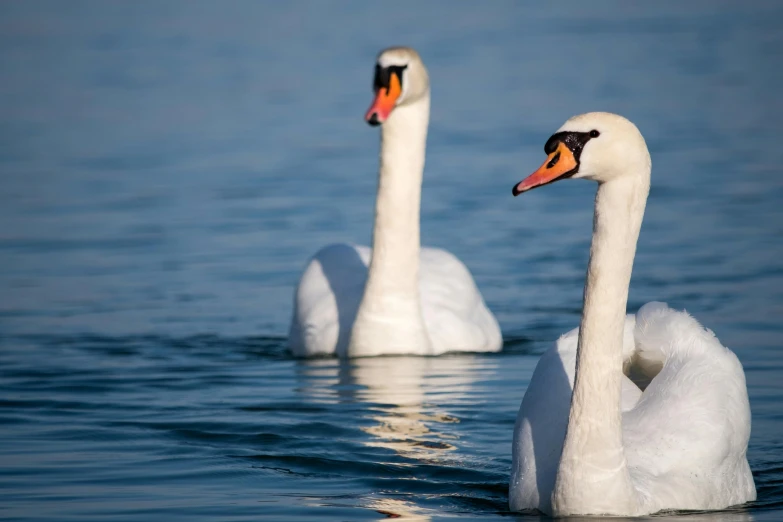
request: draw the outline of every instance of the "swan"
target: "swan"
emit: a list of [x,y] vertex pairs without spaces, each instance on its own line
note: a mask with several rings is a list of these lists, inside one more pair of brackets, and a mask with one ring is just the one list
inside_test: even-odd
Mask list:
[[589,113],[571,118],[545,143],[546,161],[537,171],[513,187],[514,195],[566,178],[586,178],[597,182],[592,240],[580,327],[564,335],[540,358],[522,402],[514,430],[509,496],[512,511],[535,509],[553,515],[643,515],[665,510],[714,510],[754,500],[757,492],[746,456],[751,420],[744,373],[737,356],[687,313],[656,302],[645,304],[636,315],[625,315],[632,266],[650,184],[651,162],[646,143],[635,125],[623,117],[607,113]]
[[379,182],[375,210],[372,248],[348,244],[329,245],[318,251],[305,267],[295,291],[293,315],[289,335],[289,348],[295,356],[337,355],[343,357],[390,355],[438,355],[449,351],[498,352],[503,344],[497,320],[488,309],[469,271],[461,261],[446,250],[420,247],[420,202],[430,104],[430,91],[428,74],[417,52],[411,48],[395,47],[382,51],[377,58],[374,81],[375,99],[364,117],[371,126],[381,125]]

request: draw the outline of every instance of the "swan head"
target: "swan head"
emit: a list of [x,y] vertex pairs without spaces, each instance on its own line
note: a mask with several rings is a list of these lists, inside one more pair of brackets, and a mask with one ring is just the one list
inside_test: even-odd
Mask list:
[[414,49],[407,47],[391,47],[380,52],[376,61],[373,84],[375,97],[364,118],[370,125],[375,126],[379,125],[386,121],[395,108],[415,102],[429,94],[429,80],[427,71],[419,55]]
[[530,190],[562,179],[573,178],[583,178],[603,183],[619,177],[638,176],[645,176],[649,178],[651,165],[650,155],[644,139],[636,126],[624,117],[615,114],[602,112],[594,112],[575,116],[566,121],[557,132],[550,137],[545,146],[546,160],[540,168],[515,186],[512,191],[514,196]]

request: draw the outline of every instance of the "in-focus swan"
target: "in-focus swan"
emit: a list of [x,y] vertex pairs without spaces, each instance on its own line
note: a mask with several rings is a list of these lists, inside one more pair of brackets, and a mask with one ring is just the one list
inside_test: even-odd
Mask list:
[[381,125],[380,165],[372,248],[347,244],[330,245],[317,252],[304,270],[295,293],[293,314],[288,347],[297,356],[336,354],[342,356],[370,356],[390,354],[436,355],[451,351],[499,351],[503,342],[498,324],[490,312],[465,265],[446,250],[420,247],[420,201],[430,103],[430,90],[427,72],[418,54],[413,49],[398,47],[382,51],[377,58],[374,82],[375,98],[365,117],[370,126]]
[[544,145],[548,158],[541,168],[513,188],[514,195],[565,178],[584,178],[598,181],[591,248],[580,328],[566,334],[540,359],[523,400],[515,427],[509,497],[511,510],[536,509],[554,515],[588,514],[643,515],[667,509],[713,510],[756,499],[756,490],[746,456],[751,421],[744,372],[736,356],[687,313],[673,310],[661,303],[647,303],[635,316],[625,315],[632,265],[650,184],[651,161],[644,139],[634,124],[619,116],[606,113],[590,113],[570,118]]

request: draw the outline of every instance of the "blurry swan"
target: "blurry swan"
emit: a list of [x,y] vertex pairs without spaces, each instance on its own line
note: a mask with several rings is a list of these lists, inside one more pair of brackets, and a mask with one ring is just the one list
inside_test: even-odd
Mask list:
[[374,83],[375,99],[365,118],[370,125],[382,125],[379,178],[372,248],[347,244],[330,245],[319,250],[305,268],[295,293],[293,315],[289,337],[289,349],[297,356],[332,354],[343,356],[369,356],[389,354],[436,355],[451,351],[499,351],[502,343],[500,329],[464,264],[447,251],[434,248],[420,248],[419,211],[430,103],[430,90],[427,72],[418,54],[412,48],[385,49],[377,58]]
[[756,490],[746,456],[750,427],[750,412],[743,368],[735,355],[687,313],[673,310],[661,303],[648,303],[634,316],[625,316],[631,270],[650,183],[651,159],[643,137],[632,123],[616,114],[592,113],[570,118],[546,144],[547,161],[540,169],[514,187],[514,195],[567,177],[587,178],[598,182],[591,251],[585,287],[581,327],[564,335],[540,360],[523,399],[515,427],[509,497],[512,510],[536,509],[555,515],[588,514],[643,515],[666,509],[712,510],[756,499]]

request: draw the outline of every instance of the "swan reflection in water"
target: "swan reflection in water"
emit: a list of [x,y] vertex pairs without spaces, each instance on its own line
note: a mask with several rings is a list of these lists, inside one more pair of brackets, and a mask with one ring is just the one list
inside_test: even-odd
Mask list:
[[[351,424],[370,437],[359,437],[357,442],[366,447],[390,450],[397,456],[429,464],[436,463],[443,465],[446,460],[458,458],[455,453],[459,448],[459,417],[455,412],[446,410],[442,405],[447,404],[453,405],[476,399],[475,387],[476,381],[493,373],[498,363],[496,359],[469,355],[436,357],[377,357],[346,360],[320,359],[300,361],[298,369],[301,380],[300,392],[305,393],[312,402],[341,403],[351,409],[343,410]],[[366,506],[386,517],[404,517],[400,520],[429,520],[429,516],[414,504],[400,498],[369,498]],[[401,466],[400,460],[395,460],[393,465]]]
[[457,448],[458,436],[455,429],[446,430],[444,425],[459,423],[459,418],[441,408],[427,396],[438,394],[441,403],[450,403],[463,397],[475,379],[476,361],[474,357],[459,356],[446,358],[400,357],[368,358],[351,361],[340,372],[341,384],[354,391],[356,399],[368,405],[369,414],[364,417],[375,421],[368,426],[361,427],[362,431],[373,436],[363,444],[370,447],[387,448],[404,457],[436,462],[446,452],[451,452]]
[[372,420],[369,426],[357,421],[359,429],[373,437],[361,442],[364,446],[390,449],[400,456],[413,459],[438,460],[445,453],[457,449],[458,434],[456,429],[446,429],[447,425],[459,423],[459,418],[438,405],[458,403],[466,398],[478,377],[492,371],[495,360],[473,356],[458,355],[441,357],[378,357],[347,360],[321,359],[301,361],[300,374],[304,381],[300,391],[316,402],[340,402],[357,404],[361,421]]

